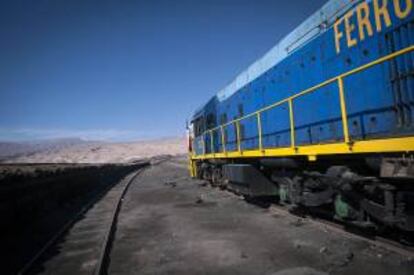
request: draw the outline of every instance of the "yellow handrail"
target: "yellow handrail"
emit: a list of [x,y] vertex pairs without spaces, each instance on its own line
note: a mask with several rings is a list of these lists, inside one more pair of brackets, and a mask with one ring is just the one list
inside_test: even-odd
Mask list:
[[344,90],[344,86],[343,79],[342,77],[338,77],[337,82],[338,80],[338,87],[340,100],[341,114],[342,119],[343,131],[344,139],[345,143],[349,143],[350,141],[348,124],[346,104]]
[[240,153],[241,151],[241,144],[240,129],[240,121],[238,120],[235,121],[236,127],[237,143],[237,148]]
[[[342,74],[327,80],[323,82],[284,99],[262,108],[256,111],[241,117],[220,125],[217,127],[207,130],[201,135],[203,138],[203,144],[205,134],[209,131],[214,131],[221,128],[221,132],[223,147],[223,152],[226,152],[226,148],[224,136],[224,128],[234,123],[236,127],[237,143],[237,151],[242,152],[240,136],[240,121],[244,120],[253,116],[257,116],[259,143],[260,150],[263,150],[262,137],[261,113],[267,111],[283,104],[288,103],[289,105],[290,128],[291,134],[291,147],[295,148],[295,139],[293,105],[293,100],[304,95],[315,91],[332,83],[337,82],[339,91],[339,95],[341,112],[341,116],[343,128],[344,142],[348,144],[351,142],[350,140],[347,116],[347,112],[345,96],[344,82],[344,78],[388,61],[397,57],[408,53],[414,51],[414,45],[408,47],[385,56]],[[205,143],[203,152],[205,156]],[[213,144],[213,137],[211,141]]]
[[210,144],[211,142],[210,146],[211,148],[211,152],[212,154],[216,153],[214,151],[214,144],[213,139],[214,141],[213,134],[213,130],[211,130],[210,133]]
[[221,133],[222,147],[223,153],[226,153],[226,145],[225,138],[224,127],[222,126],[219,128],[221,129]]
[[205,136],[205,131],[202,135],[203,139],[202,138],[203,150],[203,155],[207,154],[206,153],[206,149]]
[[294,122],[293,105],[293,99],[291,99],[288,101],[289,105],[289,115],[290,123],[291,141],[291,147],[294,148],[295,148],[295,131]]
[[262,151],[263,149],[262,136],[262,132],[261,117],[261,113],[259,113],[261,112],[257,113],[257,125],[258,129],[259,143],[259,150]]

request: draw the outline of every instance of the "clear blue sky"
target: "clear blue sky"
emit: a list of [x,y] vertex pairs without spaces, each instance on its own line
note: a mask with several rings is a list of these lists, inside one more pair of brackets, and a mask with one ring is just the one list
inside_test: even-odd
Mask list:
[[0,1],[0,140],[21,140],[66,137],[79,137],[88,139],[129,140],[144,138],[182,135],[186,121],[193,111],[229,82],[240,72],[257,59],[326,2],[326,0],[211,0],[189,1],[171,0],[167,1],[147,0],[70,0]]

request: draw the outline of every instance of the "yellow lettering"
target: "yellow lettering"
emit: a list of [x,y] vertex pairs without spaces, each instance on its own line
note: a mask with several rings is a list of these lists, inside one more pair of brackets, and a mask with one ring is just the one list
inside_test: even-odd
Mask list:
[[354,24],[350,22],[350,20],[353,14],[353,13],[352,9],[351,11],[347,13],[344,17],[345,25],[345,29],[347,41],[347,44],[349,48],[354,46],[357,44],[357,40],[354,38],[352,38],[352,32],[354,31],[355,27],[355,25]]
[[338,55],[340,52],[340,41],[343,36],[343,34],[339,29],[338,27],[341,22],[342,21],[339,21],[335,22],[334,27],[335,37],[335,41],[336,51]]
[[413,3],[412,5],[412,0],[408,0],[404,1],[406,2],[405,6],[405,10],[401,10],[400,0],[394,0],[394,7],[395,13],[398,18],[403,19],[409,15],[412,9]]
[[388,27],[391,25],[391,20],[390,15],[387,8],[387,0],[382,0],[382,4],[383,5],[379,6],[379,0],[375,0],[373,1],[374,7],[375,16],[376,28],[379,33],[382,29],[382,21],[381,19],[382,17],[384,21],[387,28]]
[[360,39],[363,40],[365,39],[365,29],[369,37],[373,35],[373,29],[371,23],[369,19],[370,12],[369,8],[368,3],[364,2],[357,7],[357,12],[358,26]]

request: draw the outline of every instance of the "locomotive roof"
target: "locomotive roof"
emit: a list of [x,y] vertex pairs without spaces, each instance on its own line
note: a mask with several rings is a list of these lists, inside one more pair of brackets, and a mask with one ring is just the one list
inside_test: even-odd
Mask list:
[[327,27],[331,25],[334,21],[351,7],[362,0],[330,0],[325,5],[306,20],[298,27],[283,39],[262,57],[251,65],[244,71],[237,76],[231,83],[217,93],[217,97],[219,101],[225,100],[247,84],[251,82],[281,61],[294,51],[303,46],[319,34],[325,31]]

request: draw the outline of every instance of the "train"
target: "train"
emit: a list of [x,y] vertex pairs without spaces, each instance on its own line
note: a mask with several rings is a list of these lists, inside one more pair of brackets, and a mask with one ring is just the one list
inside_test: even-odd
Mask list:
[[404,236],[414,236],[414,13],[413,0],[330,0],[317,11],[215,95],[192,115],[188,127],[189,169],[192,177],[207,180],[214,185],[230,189],[248,198],[270,197],[292,209],[324,210],[331,218],[344,223],[380,231],[402,232]]

